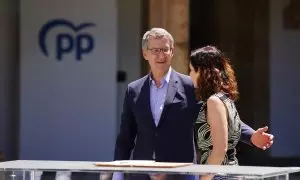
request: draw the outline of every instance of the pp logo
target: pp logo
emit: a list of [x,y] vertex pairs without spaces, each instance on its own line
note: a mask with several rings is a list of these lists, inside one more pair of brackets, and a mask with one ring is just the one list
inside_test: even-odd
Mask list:
[[75,37],[70,33],[60,33],[56,35],[55,44],[55,49],[56,59],[60,61],[61,60],[62,60],[64,54],[67,54],[72,52],[75,51],[76,56],[76,60],[82,60],[83,55],[89,53],[93,50],[94,46],[94,40],[91,34],[81,32],[83,29],[95,26],[95,24],[91,23],[83,23],[77,26],[73,25],[74,24],[69,21],[64,19],[56,19],[48,22],[40,29],[39,36],[39,45],[41,50],[45,56],[49,56],[48,48],[47,47],[46,42],[47,34],[54,28],[59,26],[63,26],[67,27],[71,29],[76,33]]

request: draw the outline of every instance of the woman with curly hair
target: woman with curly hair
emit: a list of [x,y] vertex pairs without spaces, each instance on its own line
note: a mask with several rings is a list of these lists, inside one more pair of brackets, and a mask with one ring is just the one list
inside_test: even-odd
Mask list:
[[[222,165],[238,165],[238,161],[236,157],[236,150],[235,148],[240,139],[241,133],[241,122],[236,108],[234,103],[238,97],[238,92],[236,79],[228,58],[219,50],[213,46],[206,46],[196,50],[191,53],[190,70],[190,75],[193,81],[196,90],[195,91],[197,99],[204,102],[195,124],[195,142],[197,153],[197,159],[199,164]],[[233,177],[209,176],[202,176],[200,180],[207,179],[233,179]]]

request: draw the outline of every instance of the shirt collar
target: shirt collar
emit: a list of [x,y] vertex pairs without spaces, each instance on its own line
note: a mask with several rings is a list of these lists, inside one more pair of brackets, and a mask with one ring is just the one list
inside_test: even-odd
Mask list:
[[[163,84],[164,86],[164,83],[169,83],[172,69],[170,66],[169,69],[165,76],[164,77],[161,81],[161,88]],[[151,72],[149,78],[150,76],[150,84],[155,85],[155,83],[151,76]]]

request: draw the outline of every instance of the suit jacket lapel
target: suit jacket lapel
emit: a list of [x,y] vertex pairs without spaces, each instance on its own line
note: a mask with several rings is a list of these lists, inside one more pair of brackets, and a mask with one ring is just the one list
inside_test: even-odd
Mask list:
[[167,90],[166,97],[163,110],[162,112],[158,126],[159,127],[162,123],[164,120],[168,110],[168,106],[173,102],[177,89],[177,84],[178,82],[176,78],[176,75],[173,70],[172,70],[171,74],[170,79]]
[[145,81],[140,93],[140,97],[141,97],[139,105],[142,110],[143,108],[142,112],[146,114],[147,119],[151,121],[150,123],[152,124],[153,128],[157,128],[156,127],[153,116],[152,115],[150,99],[150,83],[149,74]]

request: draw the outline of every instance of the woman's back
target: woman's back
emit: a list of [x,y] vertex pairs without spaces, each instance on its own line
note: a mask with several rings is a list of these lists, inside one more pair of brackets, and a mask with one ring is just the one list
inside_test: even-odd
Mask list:
[[[236,157],[236,150],[235,148],[240,138],[241,133],[241,129],[240,120],[237,110],[234,103],[226,94],[222,93],[217,93],[211,96],[217,96],[222,102],[225,106],[227,110],[228,133],[228,148],[226,154],[222,163],[222,165],[238,165],[238,161]],[[198,156],[198,164],[205,164],[211,152],[213,147],[212,142],[212,138],[210,132],[210,127],[207,121],[207,105],[205,101],[200,111],[198,117],[195,124],[195,132],[194,132],[196,148]]]

